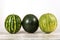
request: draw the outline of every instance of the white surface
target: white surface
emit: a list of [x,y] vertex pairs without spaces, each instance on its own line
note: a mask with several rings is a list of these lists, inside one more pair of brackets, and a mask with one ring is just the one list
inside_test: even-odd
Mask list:
[[0,40],[60,40],[60,33],[56,33],[52,34],[54,33],[48,34],[46,34],[42,32],[38,31],[34,33],[29,33],[22,31],[21,31],[16,34],[3,33],[1,31],[0,36]]
[[[55,33],[55,32],[48,34],[46,34],[40,31],[36,31],[35,33],[28,33],[24,31],[21,31],[16,34],[11,34],[7,33],[3,32],[5,33],[1,32],[0,35],[0,40],[60,40],[60,33]],[[54,33],[54,34],[53,35],[53,33]]]
[[[54,31],[54,33],[51,34],[55,34],[56,33],[56,34],[59,34],[60,33],[60,0],[0,0],[0,32],[1,34],[0,35],[2,35],[0,36],[1,39],[1,36],[3,37],[6,37],[6,36],[9,37],[7,36],[7,31],[5,30],[5,28],[4,28],[4,22],[6,17],[10,14],[13,14],[13,13],[19,15],[21,17],[22,20],[24,16],[27,14],[30,14],[31,13],[31,14],[34,14],[35,16],[37,16],[38,20],[40,16],[45,13],[48,13],[49,12],[49,13],[53,13],[56,17],[58,22],[58,25],[55,31]],[[17,34],[15,34],[19,36],[19,35],[21,35],[20,33],[19,35]],[[21,28],[21,30],[20,31],[22,31],[23,29]],[[26,35],[22,33],[22,35]],[[40,36],[38,34],[35,35]],[[41,33],[39,33],[41,35]],[[9,34],[12,37],[11,35]],[[2,34],[3,33],[3,34]],[[6,34],[5,34],[6,33]],[[33,35],[34,35],[34,34]],[[15,36],[15,35],[14,35]],[[57,36],[57,35],[56,36]],[[17,36],[16,36],[17,37]],[[20,36],[21,37],[21,36]],[[59,37],[58,37],[59,38]],[[47,40],[48,40],[48,39]]]

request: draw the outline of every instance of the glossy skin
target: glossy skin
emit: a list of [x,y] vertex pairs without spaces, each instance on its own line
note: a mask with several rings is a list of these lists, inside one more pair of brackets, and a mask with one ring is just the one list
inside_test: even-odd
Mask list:
[[37,17],[31,14],[29,14],[25,16],[22,22],[22,25],[24,30],[29,33],[34,33],[38,28],[38,21]]

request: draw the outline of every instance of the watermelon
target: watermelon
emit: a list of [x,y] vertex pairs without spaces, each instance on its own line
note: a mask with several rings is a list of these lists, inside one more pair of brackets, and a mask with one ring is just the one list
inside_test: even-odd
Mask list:
[[14,14],[10,14],[12,15],[8,15],[5,21],[5,28],[9,33],[14,34],[18,32],[20,30],[21,26],[21,20],[19,16]]
[[57,19],[56,18],[53,14],[49,13],[45,13],[47,14],[43,14],[40,18],[39,21],[39,25],[41,30],[46,33],[50,33],[54,31],[56,29],[57,25]]
[[39,23],[38,24],[38,20],[36,16],[32,14],[28,14],[23,18],[22,25],[23,29],[27,32],[29,33],[33,33],[37,31]]

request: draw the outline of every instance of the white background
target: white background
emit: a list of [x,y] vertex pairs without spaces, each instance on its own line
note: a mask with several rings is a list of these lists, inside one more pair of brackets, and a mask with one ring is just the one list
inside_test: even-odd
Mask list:
[[[33,15],[37,16],[38,20],[42,14],[47,13],[51,13],[55,15],[57,19],[58,23],[56,30],[55,29],[54,33],[59,33],[60,31],[60,0],[0,0],[0,34],[2,32],[6,32],[4,24],[5,20],[5,18],[10,14],[14,14],[12,13],[19,15],[21,19],[22,20],[25,15],[30,14],[35,14]],[[21,30],[23,30],[22,28]]]

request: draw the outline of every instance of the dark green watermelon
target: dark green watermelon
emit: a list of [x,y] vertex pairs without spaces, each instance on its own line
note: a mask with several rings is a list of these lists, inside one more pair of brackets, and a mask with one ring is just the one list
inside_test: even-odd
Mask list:
[[7,17],[5,21],[5,27],[8,32],[12,34],[17,33],[21,27],[21,20],[19,16],[14,14],[12,14],[8,16]]
[[32,14],[29,14],[27,15],[23,18],[22,25],[24,30],[29,33],[34,33],[38,28],[38,23],[39,25],[37,17]]

